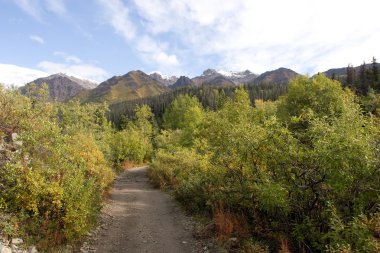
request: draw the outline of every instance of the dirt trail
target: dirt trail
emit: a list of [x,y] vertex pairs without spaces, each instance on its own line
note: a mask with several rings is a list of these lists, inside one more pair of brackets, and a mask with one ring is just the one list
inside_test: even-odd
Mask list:
[[90,239],[82,248],[81,252],[93,252],[106,253],[117,252],[140,253],[144,252],[167,253],[173,253],[202,252],[202,246],[192,237],[193,223],[190,218],[185,216],[172,198],[167,194],[153,188],[149,183],[147,176],[147,167],[139,167],[123,172],[116,180],[110,192],[110,198],[103,210],[101,225],[94,232],[90,234]]

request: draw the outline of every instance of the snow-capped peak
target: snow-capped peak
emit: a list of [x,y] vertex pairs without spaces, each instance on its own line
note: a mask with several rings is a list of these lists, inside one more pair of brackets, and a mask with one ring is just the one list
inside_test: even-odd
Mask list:
[[151,76],[158,76],[165,80],[170,80],[168,81],[175,79],[179,79],[175,76],[171,76],[164,74],[159,71],[154,71],[148,74]]
[[222,75],[226,77],[233,78],[241,78],[254,73],[248,70],[242,71],[227,71],[220,69],[217,70],[213,69],[208,69],[203,72],[202,76],[208,76],[218,74]]
[[216,72],[224,76],[229,77],[242,77],[246,76],[250,74],[252,74],[252,72],[248,70],[242,71],[229,71],[221,70],[217,70]]
[[158,71],[154,71],[150,73],[149,72],[149,76],[155,80],[160,82],[164,84],[165,85],[171,85],[177,81],[179,77],[166,75]]

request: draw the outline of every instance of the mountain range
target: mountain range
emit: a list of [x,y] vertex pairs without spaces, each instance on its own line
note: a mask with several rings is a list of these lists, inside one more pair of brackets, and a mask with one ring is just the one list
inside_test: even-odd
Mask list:
[[[76,97],[83,102],[107,102],[111,104],[117,102],[149,97],[161,94],[171,90],[183,87],[210,86],[235,86],[243,84],[253,84],[272,83],[280,85],[288,84],[291,79],[299,75],[293,70],[285,68],[279,68],[279,69],[268,71],[259,75],[247,70],[239,72],[235,71],[226,71],[211,69],[207,69],[199,76],[191,78],[184,76],[177,77],[175,76],[166,76],[156,72],[147,74],[139,70],[131,71],[121,76],[115,76],[97,85],[92,82],[65,75],[61,73],[38,79],[21,88],[21,92],[25,94],[27,87],[34,83],[38,86],[45,82],[48,86],[50,98],[51,100],[66,101]],[[324,73],[329,76],[335,73],[340,75],[343,74],[346,68],[330,69]]]

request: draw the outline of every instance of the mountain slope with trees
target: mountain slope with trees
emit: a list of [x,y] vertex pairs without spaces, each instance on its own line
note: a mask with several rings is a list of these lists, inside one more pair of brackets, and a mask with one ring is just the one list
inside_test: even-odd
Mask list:
[[[158,120],[159,122],[164,112],[173,100],[178,96],[186,94],[197,97],[197,98],[205,109],[214,110],[218,109],[225,98],[233,97],[234,91],[237,87],[235,86],[224,86],[220,87],[208,86],[185,86],[185,87],[172,90],[157,96],[127,101],[111,104],[108,116],[111,121],[118,126],[124,119],[132,119],[135,117],[134,112],[136,108],[143,105],[147,105],[152,108],[152,111]],[[249,94],[250,99],[253,105],[256,100],[275,100],[287,91],[287,85],[282,85],[272,84],[267,84],[254,85],[253,84],[242,86]]]

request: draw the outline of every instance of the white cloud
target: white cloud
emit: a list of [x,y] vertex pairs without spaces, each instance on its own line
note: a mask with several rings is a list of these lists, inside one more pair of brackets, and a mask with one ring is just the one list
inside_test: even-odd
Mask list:
[[162,52],[155,53],[151,55],[151,57],[155,62],[160,63],[165,66],[165,65],[174,66],[178,65],[179,63],[177,58],[176,55],[169,55],[164,52],[160,51]]
[[62,57],[65,61],[65,62],[70,63],[74,63],[78,64],[82,62],[82,61],[79,57],[65,53],[66,52],[55,51],[53,54],[56,56],[58,56]]
[[24,0],[15,0],[15,3],[24,11],[36,19],[40,21],[41,21],[40,12],[41,11],[36,1]]
[[[301,0],[279,1],[275,0],[259,1],[244,0],[224,1],[222,5],[219,0],[194,0],[190,1],[176,0],[134,0],[134,5],[147,36],[154,38],[166,38],[170,48],[174,45],[182,44],[182,52],[188,53],[180,58],[187,59],[203,59],[207,62],[207,58],[212,57],[217,59],[216,66],[209,66],[230,69],[242,70],[248,68],[255,72],[261,72],[283,66],[292,68],[302,73],[319,70],[324,70],[331,67],[344,66],[351,62],[358,64],[365,58],[370,58],[374,55],[379,54],[378,46],[380,39],[378,34],[380,24],[377,20],[377,9],[367,6],[377,6],[375,0],[366,0],[362,5],[352,1],[342,3],[338,1],[320,0],[305,1]],[[191,66],[192,62],[188,61],[186,65]]]
[[130,20],[129,13],[129,9],[125,6],[121,0],[97,0],[105,8],[107,21],[111,23],[114,28],[116,32],[123,36],[126,40],[130,40],[135,38],[136,32],[136,28]]
[[61,16],[65,16],[67,12],[66,8],[63,1],[61,0],[15,0],[15,3],[25,12],[30,15],[37,20],[37,21],[42,22],[43,18],[42,19],[44,11],[47,11],[52,12]]
[[104,81],[108,77],[108,73],[104,69],[88,64],[83,63],[81,64],[75,64],[63,63],[48,61],[43,61],[38,64],[39,68],[46,72],[50,74],[60,73],[64,73],[68,75],[71,75],[76,77],[81,78],[92,80],[99,82]]
[[38,78],[45,77],[49,75],[48,73],[39,70],[28,68],[18,66],[10,64],[0,64],[0,83],[7,85],[7,86],[14,85],[18,87],[21,86]]
[[179,63],[176,55],[172,54],[169,54],[165,52],[167,45],[166,45],[162,43],[161,44],[157,42],[150,37],[145,35],[145,36],[140,37],[136,42],[136,48],[145,58],[146,56],[147,61],[152,61],[161,65],[164,67],[166,66],[170,66],[174,67],[178,65]]
[[[356,65],[365,60],[369,61],[371,57],[380,55],[378,47],[380,43],[380,24],[377,19],[377,0],[364,0],[362,5],[350,0],[345,2],[325,0],[291,0],[287,1],[271,0],[262,1],[242,0],[225,1],[215,0],[96,0],[104,15],[104,22],[112,27],[126,42],[127,46],[132,47],[152,69],[158,69],[164,72],[203,67],[211,67],[232,70],[244,70],[248,68],[257,73],[280,67],[289,67],[301,73],[320,71],[333,67],[345,66],[349,63]],[[66,17],[67,11],[64,0],[15,0],[16,4],[28,14],[39,20],[45,12],[51,12]],[[75,56],[61,55],[65,60],[65,64],[82,65],[81,59]]]
[[41,44],[44,44],[45,42],[43,38],[39,36],[35,35],[30,35],[29,38],[34,41]]
[[64,16],[66,13],[67,12],[64,4],[62,0],[45,0],[46,6],[47,9],[61,16]]
[[0,84],[4,84],[7,86],[15,85],[17,87],[21,86],[38,78],[49,76],[49,75],[58,73],[62,73],[84,79],[92,80],[96,82],[100,82],[105,80],[108,76],[107,72],[101,68],[94,66],[90,64],[75,64],[63,63],[47,61],[42,61],[37,66],[40,70],[36,69],[21,67],[16,65],[8,64],[0,64]]
[[115,30],[119,34],[125,39],[127,43],[131,43],[140,54],[142,58],[146,60],[146,62],[158,65],[167,70],[172,70],[178,66],[179,62],[177,56],[171,53],[167,53],[167,43],[161,43],[153,39],[153,37],[143,32],[138,33],[136,27],[132,21],[130,15],[129,16],[130,11],[127,6],[124,5],[122,1],[118,0],[97,0],[105,8],[105,19]]

